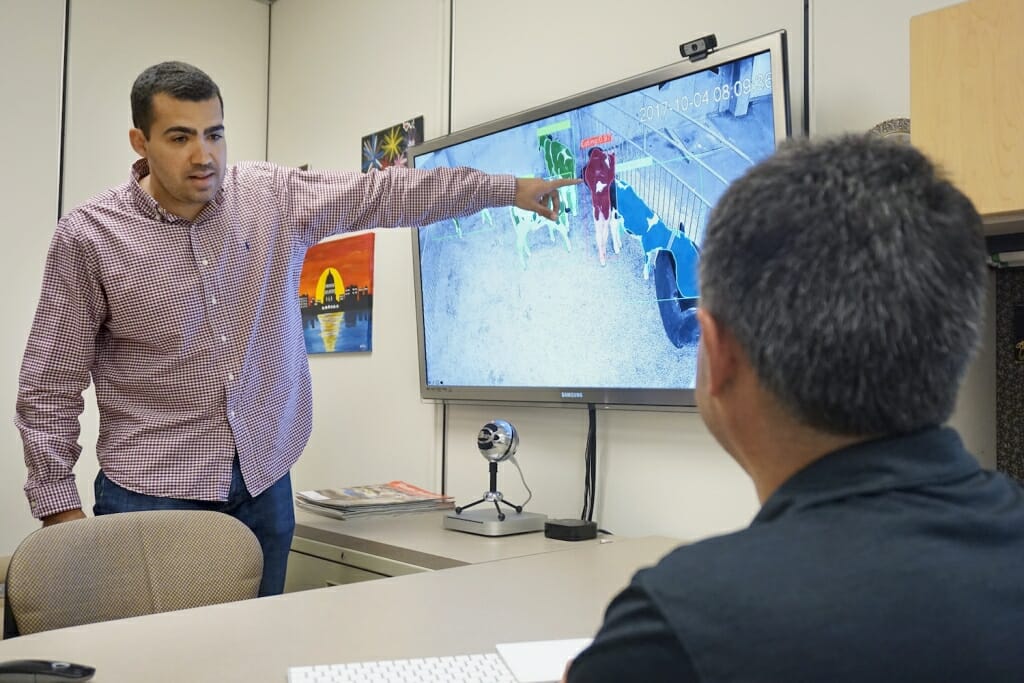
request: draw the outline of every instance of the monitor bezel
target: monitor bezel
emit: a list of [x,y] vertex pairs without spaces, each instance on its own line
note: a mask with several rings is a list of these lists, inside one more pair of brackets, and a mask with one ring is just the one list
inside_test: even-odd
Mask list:
[[[435,151],[539,120],[704,70],[748,56],[769,52],[772,81],[772,92],[776,146],[791,136],[791,121],[786,30],[779,30],[718,49],[698,61],[687,59],[552,102],[421,143],[408,150],[408,164],[414,168],[416,156]],[[612,407],[692,410],[696,405],[694,389],[567,387],[537,387],[450,385],[438,386],[428,384],[424,330],[419,231],[414,229],[411,233],[417,333],[420,394],[424,400],[484,404],[595,405]]]

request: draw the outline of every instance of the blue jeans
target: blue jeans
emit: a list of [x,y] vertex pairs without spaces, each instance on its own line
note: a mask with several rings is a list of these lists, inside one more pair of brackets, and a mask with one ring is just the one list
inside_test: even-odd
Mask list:
[[244,485],[236,456],[233,464],[232,479],[228,499],[224,502],[199,501],[151,496],[130,491],[110,481],[101,470],[94,481],[95,503],[93,510],[95,515],[132,511],[177,509],[194,510],[210,510],[228,514],[240,520],[253,531],[260,543],[264,554],[263,574],[259,591],[260,596],[275,595],[283,592],[288,557],[295,524],[290,475],[286,474],[271,487],[253,499]]

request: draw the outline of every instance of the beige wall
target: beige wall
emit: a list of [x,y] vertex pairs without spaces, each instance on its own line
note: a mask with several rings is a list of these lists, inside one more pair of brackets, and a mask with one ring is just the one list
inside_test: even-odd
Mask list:
[[[781,27],[790,30],[795,115],[801,118],[802,0],[638,0],[627,7],[616,0],[455,1],[454,64],[449,61],[450,0],[278,0],[271,9],[259,0],[179,0],[173,6],[154,0],[91,0],[73,3],[70,31],[69,112],[64,204],[67,208],[124,179],[133,156],[127,144],[128,88],[138,70],[164,58],[191,60],[211,73],[224,90],[231,159],[263,158],[265,137],[270,161],[357,170],[361,135],[423,113],[429,138],[448,130],[448,76],[453,65],[452,122],[462,128],[674,61],[678,42],[714,31],[723,44]],[[402,478],[428,486],[440,486],[440,407],[419,400],[409,232],[379,231],[377,242],[374,352],[370,355],[313,357],[316,422],[310,446],[293,473],[299,488]],[[0,122],[11,134],[0,169],[8,241],[2,256],[11,285],[1,304],[10,329],[0,379],[9,415],[13,415],[17,371],[56,214],[63,0],[0,0],[0,55],[9,67],[0,72],[0,87],[14,105],[0,108]],[[609,410],[598,412],[600,473],[597,515],[603,527],[622,534],[658,534],[694,539],[745,525],[756,510],[754,491],[743,474],[719,448],[693,413]],[[812,131],[821,133],[866,129],[882,118],[907,115],[908,16],[947,3],[942,0],[871,0],[865,4],[812,1]],[[465,502],[487,488],[486,468],[475,447],[475,432],[488,418],[509,418],[521,431],[520,459],[535,496],[529,508],[556,516],[578,516],[582,503],[586,413],[578,409],[451,407],[447,435],[450,490]],[[953,422],[987,464],[994,462],[994,371],[991,334],[965,386]],[[18,433],[8,421],[0,470],[0,552],[7,555],[34,525],[21,492],[24,470]],[[94,469],[95,408],[83,416],[83,459],[77,471],[87,506]],[[577,42],[597,36],[614,47],[591,61],[583,60]],[[499,484],[510,500],[526,497],[512,468],[503,467]],[[270,106],[267,111],[267,60],[270,64]]]
[[20,362],[39,289],[44,256],[57,215],[58,197],[58,173],[64,10],[64,0],[0,0],[0,89],[4,103],[0,110],[0,127],[5,133],[0,171],[0,204],[3,208],[0,224],[4,245],[0,252],[0,264],[6,286],[0,298],[0,316],[8,332],[0,338],[0,360],[0,439],[0,556],[11,553],[19,540],[37,525],[30,517],[22,488],[25,476],[20,437],[12,422]]
[[[337,3],[320,0],[277,0],[272,9],[272,55],[269,159],[282,162],[357,169],[360,136],[421,113],[425,115],[427,138],[447,131],[449,74],[452,78],[452,118],[455,130],[572,94],[678,60],[678,44],[687,38],[716,32],[722,45],[781,28],[789,30],[796,80],[793,99],[800,119],[803,12],[801,0],[727,0],[714,4],[672,0],[642,0],[626,8],[621,2],[582,0],[454,3],[454,63],[450,60],[447,28],[453,5],[447,0]],[[405,231],[378,231],[375,273],[374,350],[371,357],[311,357],[316,407],[313,438],[292,474],[297,488],[406,479],[425,486],[440,486],[440,408],[419,400],[410,235]],[[602,524],[619,533],[660,533],[690,538],[746,524],[757,506],[741,470],[723,455],[694,414],[604,411],[599,416]],[[450,490],[462,501],[474,500],[487,486],[487,467],[476,451],[475,436],[482,422],[495,417],[510,419],[522,432],[521,462],[535,496],[530,509],[561,517],[578,516],[582,503],[586,412],[579,409],[451,407],[448,436]],[[498,480],[509,499],[522,501],[527,496],[513,468]],[[611,48],[593,57],[584,54],[579,43],[593,39],[607,41]],[[685,507],[666,515],[661,496],[685,501]]]
[[[360,137],[418,115],[424,115],[427,138],[446,131],[447,45],[448,8],[446,0],[392,0],[388,2],[336,2],[332,0],[278,0],[272,8],[272,50],[269,160],[289,164],[311,163],[312,167],[360,170]],[[293,483],[299,489],[403,479],[424,486],[439,484],[433,405],[423,404],[419,398],[410,234],[408,230],[378,230],[375,239],[373,350],[371,354],[327,354],[310,356],[314,395],[314,432],[305,453],[293,471]]]
[[[65,211],[108,187],[124,182],[135,157],[128,144],[130,121],[129,94],[132,81],[144,67],[170,58],[191,62],[209,72],[223,90],[230,159],[265,159],[269,16],[268,5],[254,0],[178,0],[172,5],[159,0],[90,0],[72,2],[68,35],[68,93],[63,206]],[[11,133],[5,145],[0,190],[7,215],[2,223],[8,237],[3,254],[9,283],[20,283],[0,299],[10,331],[0,385],[6,404],[6,428],[2,433],[4,457],[0,459],[0,554],[12,551],[22,537],[35,526],[21,489],[25,476],[20,438],[11,421],[17,387],[17,373],[41,280],[43,262],[57,216],[59,122],[65,3],[61,0],[0,0],[0,54],[5,67],[0,73],[5,106],[0,109],[0,127]],[[92,481],[97,471],[94,446],[98,429],[94,399],[90,389],[82,421],[83,454],[75,471],[85,507],[92,505]],[[13,107],[7,105],[7,92],[17,93]]]
[[[681,40],[714,32],[722,45],[782,27],[789,30],[794,120],[802,120],[803,2],[737,0],[709,3],[680,0],[640,0],[628,6],[609,0],[525,0],[519,3],[453,2],[453,62],[448,60],[444,18],[451,9],[447,0],[411,4],[397,1],[352,6],[314,0],[278,0],[274,7],[270,159],[295,164],[322,155],[319,164],[355,168],[355,148],[362,135],[421,112],[426,115],[428,138],[445,129],[448,67],[451,71],[452,125],[456,130],[586,90],[675,60]],[[535,496],[529,508],[556,516],[577,516],[582,506],[586,414],[583,410],[450,406],[446,434],[437,427],[441,408],[418,401],[408,239],[394,230],[378,235],[375,280],[389,292],[375,297],[375,348],[372,358],[319,357],[312,362],[318,412],[310,447],[293,472],[299,488],[406,478],[428,486],[437,484],[442,440],[447,437],[449,490],[463,501],[476,499],[487,486],[486,466],[474,447],[478,426],[497,416],[514,422],[521,433],[520,460]],[[600,472],[597,515],[603,526],[621,534],[657,533],[694,539],[746,525],[758,506],[747,478],[712,439],[695,414],[608,410],[598,412]],[[867,129],[882,118],[907,115],[909,15],[944,4],[942,0],[873,1],[874,13],[831,0],[812,2],[811,48],[814,62],[811,121],[823,133]],[[994,457],[993,404],[987,351],[982,351],[953,420],[985,462]],[[526,495],[513,468],[503,467],[498,484],[508,498],[521,501]],[[387,26],[401,38],[394,49],[382,49],[379,33],[354,31],[352,26]],[[610,48],[592,55],[579,48],[583,41],[605,40]],[[435,426],[432,440],[425,435],[431,421]]]

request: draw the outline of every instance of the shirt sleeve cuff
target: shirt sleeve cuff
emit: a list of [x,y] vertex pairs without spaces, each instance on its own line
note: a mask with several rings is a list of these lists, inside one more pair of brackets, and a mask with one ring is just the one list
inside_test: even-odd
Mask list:
[[492,176],[493,180],[491,206],[510,206],[514,204],[516,187],[517,181],[514,175],[499,174]]
[[53,482],[26,487],[26,492],[33,517],[40,519],[57,513],[82,508],[81,501],[74,477]]

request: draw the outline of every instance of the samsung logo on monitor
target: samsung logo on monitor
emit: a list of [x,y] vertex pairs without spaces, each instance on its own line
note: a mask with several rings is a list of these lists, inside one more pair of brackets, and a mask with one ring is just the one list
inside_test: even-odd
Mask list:
[[583,399],[583,392],[561,391],[560,397],[564,399]]

